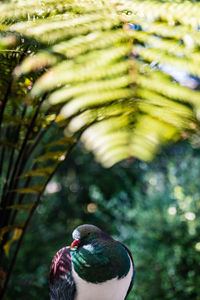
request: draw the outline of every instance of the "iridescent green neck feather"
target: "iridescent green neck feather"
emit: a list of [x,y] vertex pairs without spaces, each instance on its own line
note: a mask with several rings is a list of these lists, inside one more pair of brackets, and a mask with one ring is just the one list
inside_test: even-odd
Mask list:
[[90,225],[85,225],[84,229],[82,227],[73,233],[73,237],[80,240],[80,245],[72,249],[71,250],[72,261],[75,272],[83,279],[89,282],[95,283],[99,283],[115,278],[121,278],[127,275],[130,268],[130,259],[125,248],[118,242],[108,236],[102,231],[98,228],[94,226]]

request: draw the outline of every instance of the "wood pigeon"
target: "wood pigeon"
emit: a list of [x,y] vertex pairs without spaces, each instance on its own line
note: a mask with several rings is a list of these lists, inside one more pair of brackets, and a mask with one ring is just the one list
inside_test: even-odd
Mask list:
[[65,247],[58,251],[53,259],[50,271],[50,300],[125,300],[133,285],[135,271],[132,256],[130,252],[126,246],[112,238],[97,227],[93,225],[86,224],[78,227],[74,230],[72,236],[74,240],[70,247]]

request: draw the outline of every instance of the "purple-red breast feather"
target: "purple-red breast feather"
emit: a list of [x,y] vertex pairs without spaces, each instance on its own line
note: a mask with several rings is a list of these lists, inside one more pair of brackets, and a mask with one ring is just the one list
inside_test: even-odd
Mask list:
[[65,247],[63,248],[57,252],[52,261],[51,267],[50,270],[49,285],[50,289],[50,300],[74,300],[74,297],[76,289],[75,283],[72,274],[72,267],[70,251],[70,247]]
[[57,252],[52,261],[52,262],[50,270],[50,275],[49,279],[50,283],[53,283],[53,281],[60,278],[60,277],[64,277],[68,272],[71,272],[72,268],[71,257],[70,252],[70,248],[69,246],[61,249]]

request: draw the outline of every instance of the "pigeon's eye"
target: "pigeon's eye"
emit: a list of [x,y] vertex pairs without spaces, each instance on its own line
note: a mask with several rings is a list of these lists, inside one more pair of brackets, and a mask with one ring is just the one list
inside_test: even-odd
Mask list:
[[91,232],[88,232],[88,236],[92,235],[91,234]]

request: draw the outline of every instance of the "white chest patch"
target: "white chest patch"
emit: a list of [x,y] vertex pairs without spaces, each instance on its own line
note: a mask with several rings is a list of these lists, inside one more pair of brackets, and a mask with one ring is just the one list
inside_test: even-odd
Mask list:
[[131,261],[131,266],[129,271],[126,277],[119,279],[115,278],[99,284],[90,283],[84,280],[78,276],[78,275],[73,268],[72,272],[76,285],[76,292],[75,299],[73,300],[124,300],[124,299],[126,295],[132,278],[133,270],[133,266]]

